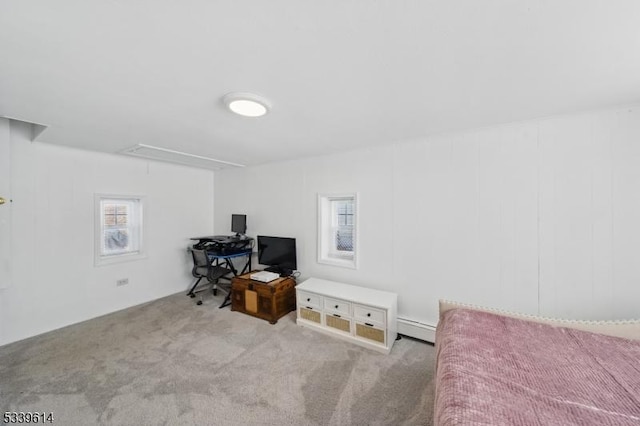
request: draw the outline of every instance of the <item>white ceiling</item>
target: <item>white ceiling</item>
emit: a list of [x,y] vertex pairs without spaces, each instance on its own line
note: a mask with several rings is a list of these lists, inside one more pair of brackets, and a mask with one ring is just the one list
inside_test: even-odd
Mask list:
[[[342,151],[421,137],[435,133],[640,101],[640,1],[634,0],[421,0],[269,0],[137,0],[1,0],[0,5],[0,115],[49,126],[37,140],[113,153],[141,144],[249,165]],[[230,91],[250,91],[268,98],[274,107],[265,117],[252,119],[233,115],[222,107],[221,97]]]

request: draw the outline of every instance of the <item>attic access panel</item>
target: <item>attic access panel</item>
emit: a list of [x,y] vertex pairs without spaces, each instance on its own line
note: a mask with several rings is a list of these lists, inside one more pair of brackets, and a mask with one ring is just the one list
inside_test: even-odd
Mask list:
[[179,164],[195,167],[216,170],[233,167],[244,167],[244,165],[197,155],[148,145],[142,144],[138,144],[119,152],[123,154],[143,158]]

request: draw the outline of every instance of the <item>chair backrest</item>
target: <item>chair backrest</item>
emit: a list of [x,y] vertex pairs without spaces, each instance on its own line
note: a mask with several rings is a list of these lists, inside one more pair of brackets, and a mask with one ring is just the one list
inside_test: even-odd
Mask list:
[[193,250],[191,250],[194,263],[194,268],[200,267],[204,267],[208,268],[210,264],[210,262],[207,254],[205,250],[191,249]]

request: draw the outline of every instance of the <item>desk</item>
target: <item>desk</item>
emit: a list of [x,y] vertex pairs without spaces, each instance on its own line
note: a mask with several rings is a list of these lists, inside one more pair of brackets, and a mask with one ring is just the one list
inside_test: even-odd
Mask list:
[[239,275],[236,268],[230,260],[234,258],[247,257],[246,262],[241,271],[240,276],[246,272],[251,270],[252,254],[252,248],[247,248],[245,249],[240,249],[236,251],[225,253],[226,252],[211,251],[207,251],[207,255],[212,262],[214,266],[220,266],[227,267],[234,276],[238,276]]
[[[220,279],[229,281],[229,287],[231,284],[231,279],[236,276],[241,275],[251,270],[252,255],[254,238],[231,236],[206,236],[190,238],[198,242],[193,245],[193,249],[205,250],[211,263],[212,267],[216,269],[213,292],[217,295],[217,289],[216,285]],[[247,257],[239,274],[231,259]],[[230,305],[231,292],[230,288],[220,308]],[[187,294],[194,294],[195,286]]]
[[192,247],[196,249],[203,249],[209,251],[223,252],[236,251],[252,247],[254,239],[249,237],[219,235],[217,236],[212,236],[194,237],[190,239],[197,242]]
[[[230,259],[247,257],[246,263],[244,265],[240,274],[241,275],[251,270],[252,252],[252,248],[247,248],[245,249],[240,249],[233,253],[222,253],[214,251],[207,251],[207,254],[214,267],[219,267],[227,269],[229,271],[223,276],[218,279],[226,279],[231,282],[232,278],[239,275],[237,270]],[[230,288],[223,302],[218,308],[222,308],[231,304],[231,290]],[[233,277],[228,276],[233,273]]]

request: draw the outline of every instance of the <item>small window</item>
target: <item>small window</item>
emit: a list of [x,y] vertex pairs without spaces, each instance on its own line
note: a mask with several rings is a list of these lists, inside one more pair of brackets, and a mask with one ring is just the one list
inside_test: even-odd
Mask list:
[[95,264],[99,265],[136,259],[144,257],[143,244],[143,197],[96,195],[96,239]]
[[356,194],[344,194],[340,195],[318,195],[318,218],[319,222],[318,249],[318,262],[338,266],[356,268],[357,230],[357,199]]

